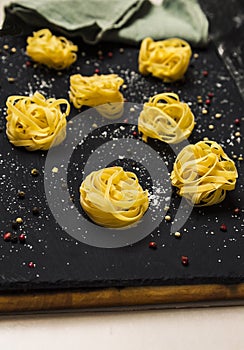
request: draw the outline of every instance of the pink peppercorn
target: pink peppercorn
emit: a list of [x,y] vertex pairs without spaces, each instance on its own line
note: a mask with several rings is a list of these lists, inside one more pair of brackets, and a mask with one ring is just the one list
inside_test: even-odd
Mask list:
[[11,240],[11,238],[12,234],[10,232],[6,232],[3,236],[4,241],[6,241],[6,242]]
[[224,232],[228,231],[227,230],[227,226],[224,224],[223,223],[220,227],[220,230]]
[[181,259],[182,264],[185,266],[187,266],[189,263],[189,258],[186,256],[182,256]]
[[157,246],[156,242],[152,241],[150,242],[149,243],[149,248],[154,249],[158,248],[157,247]]

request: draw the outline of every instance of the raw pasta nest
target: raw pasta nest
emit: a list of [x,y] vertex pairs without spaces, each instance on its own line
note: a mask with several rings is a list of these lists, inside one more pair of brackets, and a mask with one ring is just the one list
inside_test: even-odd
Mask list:
[[238,174],[234,162],[226,155],[220,145],[213,141],[200,141],[194,145],[192,144],[185,147],[179,154],[174,164],[173,170],[171,174],[172,185],[173,185],[179,188],[179,194],[187,199],[193,204],[199,206],[208,206],[222,202],[226,195],[226,191],[234,190]]
[[180,102],[178,94],[172,93],[163,93],[154,96],[149,99],[149,102],[145,103],[142,111],[140,114],[138,121],[138,130],[143,134],[142,138],[146,143],[148,137],[155,138],[170,144],[178,143],[188,138],[190,135],[194,127],[194,116],[188,104]]
[[27,37],[27,46],[26,51],[29,56],[35,61],[57,70],[62,70],[69,67],[73,63],[76,61],[77,57],[76,53],[78,51],[78,47],[64,37],[57,37],[51,33],[49,29],[43,29],[33,33],[33,37]]
[[149,205],[148,194],[147,190],[144,191],[140,185],[137,176],[131,172],[124,171],[122,167],[111,167],[95,171],[89,174],[82,183],[80,189],[80,202],[82,207],[89,217],[96,223],[105,227],[117,228],[126,226],[134,223],[141,219],[148,208]]
[[[69,114],[70,106],[67,100],[61,99],[50,98],[46,100],[44,96],[37,91],[33,96],[9,96],[6,103],[7,107],[7,127],[6,132],[10,142],[16,146],[24,146],[28,151],[42,150],[46,150],[53,146],[60,144],[66,138],[66,123],[67,125],[66,116]],[[64,104],[66,106],[66,110],[62,113],[60,106]]]
[[185,41],[177,38],[173,38],[161,41],[154,42],[151,38],[146,38],[142,41],[139,56],[139,70],[141,74],[146,75],[151,73],[152,75],[161,79],[165,82],[171,82],[182,79],[188,67],[192,53],[190,45]]
[[101,115],[107,118],[113,119],[117,118],[121,116],[123,112],[123,103],[124,99],[122,94],[119,90],[120,86],[123,84],[124,80],[115,74],[102,75],[84,76],[79,74],[75,74],[70,77],[70,100],[73,104],[75,108],[81,108],[83,105],[91,107],[95,107]]

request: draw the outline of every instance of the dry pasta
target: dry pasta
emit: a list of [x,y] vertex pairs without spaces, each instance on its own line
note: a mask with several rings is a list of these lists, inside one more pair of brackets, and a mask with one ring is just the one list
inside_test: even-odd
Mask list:
[[141,74],[146,75],[150,74],[161,79],[165,82],[172,82],[177,80],[182,79],[188,67],[192,53],[190,45],[185,41],[181,39],[177,38],[173,38],[161,41],[154,41],[150,38],[146,38],[142,41],[141,45],[138,62],[139,62],[139,70]]
[[153,96],[149,100],[149,102],[145,103],[138,119],[138,130],[143,134],[142,138],[146,143],[148,137],[155,138],[170,144],[178,143],[189,137],[194,127],[194,116],[188,104],[181,102],[178,95],[174,93],[164,93]]
[[[7,107],[7,125],[6,132],[10,142],[16,146],[24,146],[28,151],[43,150],[47,150],[52,146],[57,145],[65,139],[66,135],[66,116],[68,116],[70,110],[70,106],[67,100],[51,98],[47,99],[37,91],[33,96],[9,96],[6,103]],[[62,105],[66,105],[66,110],[62,113],[60,106]]]
[[78,51],[78,47],[64,37],[58,37],[52,34],[49,29],[43,29],[33,33],[33,36],[27,37],[27,44],[26,51],[28,55],[35,61],[57,70],[62,70],[69,67],[73,63],[76,61],[77,57],[76,53]]
[[119,228],[132,224],[140,220],[148,208],[149,204],[148,194],[147,190],[144,191],[140,185],[137,176],[131,172],[124,171],[122,167],[111,167],[95,171],[89,174],[82,183],[80,189],[80,202],[82,207],[89,217],[96,223],[104,227]]
[[226,192],[234,189],[238,174],[234,163],[224,152],[221,146],[214,141],[201,141],[195,144],[191,144],[182,149],[175,162],[171,176],[172,185],[178,187],[179,191],[179,195],[183,196],[193,204],[199,206],[208,206],[222,202],[226,196]]
[[113,119],[118,117],[122,114],[123,110],[123,96],[119,89],[124,82],[122,78],[115,74],[102,75],[84,76],[79,74],[75,74],[70,77],[70,100],[73,104],[75,108],[81,108],[83,105],[91,107],[95,107],[102,116]]

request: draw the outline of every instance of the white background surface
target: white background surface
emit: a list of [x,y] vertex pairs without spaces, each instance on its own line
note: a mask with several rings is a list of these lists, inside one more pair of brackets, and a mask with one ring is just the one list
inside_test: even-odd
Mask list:
[[[174,309],[156,311],[91,313],[76,313],[49,315],[21,316],[0,316],[0,350],[17,350],[82,349],[131,350],[146,350],[162,349],[173,350],[210,350],[214,349],[229,350],[244,350],[244,307],[238,306],[228,307],[182,309],[178,310]],[[0,25],[3,18],[3,5],[10,2],[6,0],[0,0]]]

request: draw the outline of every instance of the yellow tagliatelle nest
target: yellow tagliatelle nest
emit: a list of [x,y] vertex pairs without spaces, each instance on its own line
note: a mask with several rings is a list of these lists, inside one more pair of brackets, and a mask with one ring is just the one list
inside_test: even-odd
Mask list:
[[185,41],[177,38],[173,38],[161,41],[154,42],[151,38],[146,38],[142,41],[139,56],[139,70],[141,74],[146,75],[151,73],[152,75],[161,79],[165,82],[172,82],[177,80],[182,79],[188,67],[192,53],[190,45]]
[[[50,98],[46,100],[42,94],[35,92],[34,96],[9,96],[6,103],[7,107],[7,125],[6,132],[10,142],[16,146],[24,146],[28,151],[43,150],[47,150],[52,146],[58,145],[60,143],[66,138],[66,116],[69,114],[70,106],[67,100],[61,99]],[[62,105],[66,105],[66,109],[63,113],[60,107]]]
[[78,47],[64,37],[57,37],[51,33],[49,29],[44,29],[34,32],[32,38],[31,36],[27,38],[27,46],[26,50],[27,54],[35,61],[57,70],[62,70],[69,67],[73,63],[76,61],[77,56],[75,52],[78,52]]
[[163,93],[154,96],[148,100],[150,102],[145,103],[142,111],[140,114],[138,121],[138,130],[143,134],[142,138],[146,143],[148,137],[155,138],[170,144],[178,143],[189,137],[194,127],[194,116],[188,104],[180,102],[178,95],[174,93]]
[[141,219],[148,208],[149,205],[148,194],[147,190],[144,191],[140,185],[137,176],[131,172],[124,171],[122,167],[111,167],[95,171],[89,174],[82,183],[80,189],[80,202],[82,207],[89,217],[96,223],[105,227],[117,228],[126,226],[134,223]]
[[81,108],[83,105],[91,107],[95,107],[102,116],[109,118],[114,118],[118,117],[122,114],[123,110],[123,101],[124,101],[122,93],[120,93],[119,88],[123,84],[124,80],[115,74],[102,75],[84,76],[79,74],[75,74],[70,77],[70,100],[76,108]]
[[179,154],[174,164],[173,170],[171,174],[172,185],[173,185],[179,188],[179,194],[189,200],[192,204],[200,206],[208,206],[222,202],[226,195],[226,190],[233,190],[235,187],[236,179],[238,175],[234,162],[226,155],[220,145],[213,141],[200,141],[194,145],[192,144],[185,147]]

